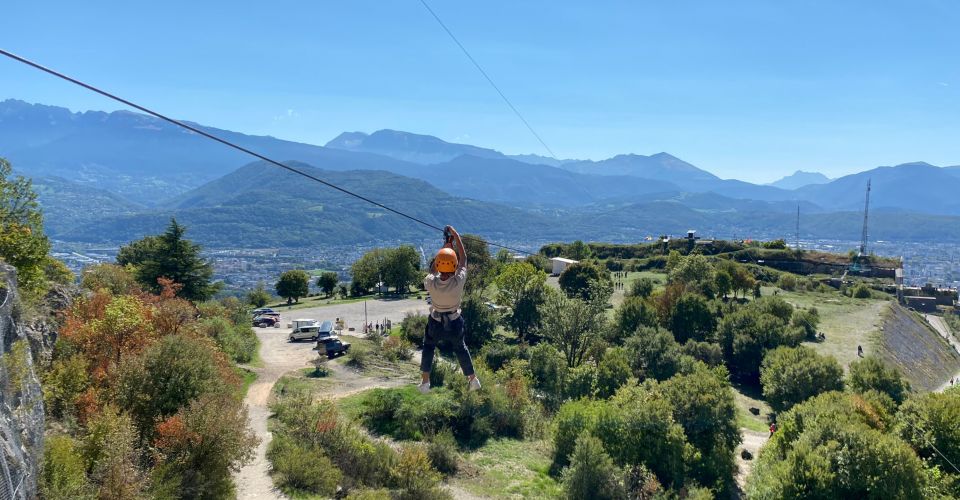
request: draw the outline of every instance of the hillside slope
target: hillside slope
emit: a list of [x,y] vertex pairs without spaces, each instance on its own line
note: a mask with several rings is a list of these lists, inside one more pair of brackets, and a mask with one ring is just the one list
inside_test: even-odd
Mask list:
[[899,368],[915,389],[933,391],[960,371],[960,354],[942,338],[912,312],[897,304],[891,304],[890,308],[883,313],[883,324],[875,339],[875,348],[881,359]]

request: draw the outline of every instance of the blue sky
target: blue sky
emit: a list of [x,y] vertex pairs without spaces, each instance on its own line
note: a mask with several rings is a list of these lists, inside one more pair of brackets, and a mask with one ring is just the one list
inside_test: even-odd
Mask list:
[[[431,1],[433,7],[560,158],[602,158],[622,153],[652,154],[663,150],[722,176],[764,183],[801,168],[836,176],[877,166],[922,160],[941,165],[960,165],[960,3],[949,1],[851,1],[495,2]],[[17,2],[5,6],[0,46],[183,119],[249,133],[322,144],[343,131],[406,130],[516,153],[546,153],[416,0],[325,2],[274,2]],[[118,109],[115,104],[7,60],[0,61],[0,96],[85,109]]]

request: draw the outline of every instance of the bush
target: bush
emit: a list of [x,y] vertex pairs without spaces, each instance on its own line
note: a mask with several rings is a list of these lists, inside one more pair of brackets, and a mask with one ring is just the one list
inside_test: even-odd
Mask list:
[[80,355],[74,355],[63,359],[58,359],[53,362],[51,367],[44,376],[42,387],[47,411],[53,416],[60,418],[74,416],[77,399],[86,390],[90,383],[88,364],[84,357]]
[[407,313],[400,324],[401,334],[404,338],[416,346],[423,346],[425,332],[428,321],[428,316],[420,314]]
[[627,383],[632,374],[628,359],[625,351],[621,348],[612,348],[607,350],[597,369],[596,390],[597,396],[603,398],[607,398],[611,396],[622,386]]
[[853,297],[859,299],[867,299],[872,297],[872,293],[870,289],[866,284],[860,283],[853,288],[852,295]]
[[345,500],[393,500],[389,490],[385,489],[358,489],[350,492],[345,498]]
[[249,363],[253,358],[258,344],[258,340],[251,327],[245,324],[241,325],[231,324],[227,319],[220,317],[213,317],[200,320],[198,327],[205,335],[213,339],[225,354],[238,363]]
[[39,483],[40,492],[44,498],[57,499],[95,499],[94,491],[85,473],[86,467],[74,441],[68,436],[54,436],[47,438],[44,449],[43,461]]
[[311,449],[294,442],[288,437],[281,435],[274,438],[270,443],[267,453],[267,458],[271,462],[273,470],[276,474],[275,480],[280,486],[310,493],[333,497],[342,476],[340,471],[321,450]]
[[600,440],[588,434],[583,434],[576,441],[575,448],[570,461],[570,466],[564,470],[562,479],[564,492],[567,498],[577,500],[583,499],[612,500],[617,500],[626,496],[621,480],[621,473],[605,450]]
[[854,392],[863,393],[871,390],[875,390],[888,395],[899,405],[903,402],[910,390],[910,383],[905,380],[897,369],[893,367],[887,368],[877,357],[867,355],[864,359],[852,362],[849,367],[849,383]]
[[412,358],[413,348],[409,342],[399,337],[393,336],[389,336],[382,342],[382,349],[385,357],[392,362],[397,362],[403,360],[409,360]]
[[798,284],[796,276],[788,273],[783,273],[780,277],[777,282],[777,286],[782,289],[786,291],[793,291],[797,288]]
[[440,356],[436,356],[435,355],[430,374],[430,382],[432,387],[442,387],[449,378],[455,377],[458,373],[457,367],[441,359]]
[[353,346],[354,348],[350,349],[347,354],[347,365],[360,369],[367,367],[370,361],[370,356],[368,350],[359,346]]
[[567,399],[576,399],[593,396],[597,377],[597,368],[591,364],[585,363],[577,367],[569,370],[564,384],[564,394]]
[[482,348],[479,356],[490,369],[497,371],[507,364],[512,360],[521,358],[521,350],[519,346],[500,343],[490,343]]
[[649,297],[653,292],[655,283],[649,278],[643,278],[635,280],[631,286],[628,295],[643,298]]
[[681,348],[681,352],[698,360],[703,362],[709,366],[720,366],[723,362],[723,355],[719,344],[710,342],[699,342],[689,339]]
[[551,410],[558,408],[563,396],[563,389],[567,371],[567,366],[562,354],[554,347],[547,343],[540,343],[529,350],[529,367],[533,387],[543,393],[546,406]]
[[427,450],[428,456],[433,467],[442,473],[447,474],[455,474],[458,468],[458,463],[457,444],[451,431],[444,431],[432,436],[429,440]]
[[396,463],[390,472],[394,484],[404,490],[401,498],[419,499],[424,498],[441,498],[441,493],[438,488],[441,476],[431,465],[428,455],[423,446],[417,445],[408,445],[401,448]]
[[819,393],[843,390],[843,369],[833,356],[821,356],[811,349],[802,346],[793,348],[789,347],[780,347],[767,353],[760,368],[760,378],[764,395],[774,410],[783,411]]
[[553,421],[554,430],[553,435],[554,448],[553,471],[558,472],[570,463],[570,457],[574,451],[576,443],[581,434],[595,426],[601,403],[588,400],[577,400],[564,403],[560,408]]

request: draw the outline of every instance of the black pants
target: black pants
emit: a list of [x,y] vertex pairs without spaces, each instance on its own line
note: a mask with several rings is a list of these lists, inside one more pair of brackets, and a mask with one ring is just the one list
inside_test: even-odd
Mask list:
[[429,373],[432,367],[435,350],[438,346],[443,350],[452,348],[465,375],[469,376],[475,373],[470,355],[465,344],[464,335],[464,321],[462,316],[452,321],[448,321],[445,325],[431,316],[427,324],[424,340],[421,363],[421,371]]

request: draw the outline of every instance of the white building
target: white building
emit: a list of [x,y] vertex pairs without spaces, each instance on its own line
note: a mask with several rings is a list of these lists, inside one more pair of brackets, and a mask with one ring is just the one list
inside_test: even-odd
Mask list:
[[566,268],[572,264],[578,263],[578,261],[559,257],[555,257],[550,259],[552,263],[552,274],[557,275],[561,274]]

